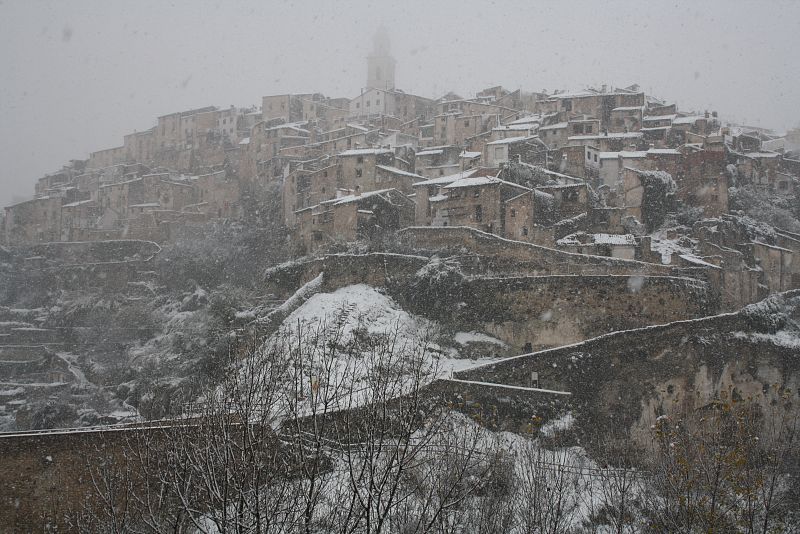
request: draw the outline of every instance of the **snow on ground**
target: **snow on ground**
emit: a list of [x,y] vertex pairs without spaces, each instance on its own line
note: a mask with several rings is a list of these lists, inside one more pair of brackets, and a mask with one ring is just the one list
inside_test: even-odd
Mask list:
[[800,334],[793,332],[784,330],[771,334],[736,332],[732,334],[735,339],[744,339],[759,342],[771,343],[772,344],[781,347],[793,349],[800,349]]
[[306,325],[329,324],[337,323],[341,324],[344,341],[351,339],[356,328],[365,328],[369,334],[384,334],[393,333],[396,329],[399,336],[411,338],[428,334],[433,325],[430,321],[408,314],[392,299],[370,286],[363,284],[358,284],[338,289],[331,293],[318,293],[312,296],[304,303],[287,317],[283,324],[291,328],[297,324]]
[[571,412],[567,412],[557,419],[552,420],[543,425],[540,430],[542,434],[548,437],[553,437],[556,433],[565,431],[570,429],[574,423],[575,419]]
[[681,236],[670,240],[667,236],[667,229],[660,229],[652,234],[651,247],[652,250],[661,253],[663,264],[670,264],[673,252],[681,255],[694,256],[694,248],[696,241],[685,236]]
[[466,345],[470,343],[486,343],[495,344],[507,348],[507,344],[498,339],[482,333],[472,331],[470,332],[457,332],[454,337],[454,340],[461,345]]
[[[418,373],[423,384],[475,365],[493,363],[500,358],[461,358],[458,348],[437,344],[443,339],[437,323],[409,313],[390,297],[380,290],[365,284],[355,284],[327,293],[316,293],[307,297],[308,291],[299,291],[306,299],[287,315],[276,332],[267,339],[261,353],[269,356],[276,347],[297,363],[294,348],[298,338],[306,353],[301,362],[302,372],[296,379],[304,401],[323,395],[326,389],[335,391],[336,402],[348,407],[361,403],[374,392],[375,377],[383,373],[399,378],[391,384],[393,397],[401,394],[416,386],[411,376]],[[505,346],[501,340],[476,332],[458,332],[454,340],[461,346],[477,342]],[[335,343],[334,350],[319,350],[321,345],[328,347]],[[294,345],[281,346],[288,339],[294,339]],[[314,280],[311,289],[318,290],[319,280]],[[386,348],[392,347],[393,357],[387,357]],[[296,378],[285,378],[290,383]]]

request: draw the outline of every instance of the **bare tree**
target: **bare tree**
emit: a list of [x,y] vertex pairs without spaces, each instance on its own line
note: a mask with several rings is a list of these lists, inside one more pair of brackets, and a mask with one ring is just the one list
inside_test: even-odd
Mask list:
[[796,520],[797,496],[790,493],[788,485],[798,470],[797,415],[791,411],[787,395],[778,395],[784,402],[756,402],[752,399],[737,399],[732,390],[725,398],[694,412],[681,412],[659,418],[654,429],[654,448],[651,459],[652,483],[648,506],[652,513],[650,519],[655,529],[694,532],[718,531],[756,533],[797,531]]
[[201,402],[187,403],[185,415],[130,434],[125,445],[126,462],[94,467],[96,499],[105,504],[92,523],[114,532],[172,532],[245,533],[294,532],[391,532],[395,531],[428,532],[440,525],[445,512],[456,508],[483,480],[480,461],[476,455],[479,434],[474,425],[445,431],[445,411],[424,394],[424,387],[435,377],[436,367],[424,340],[403,338],[399,330],[378,334],[348,330],[340,320],[311,326],[301,325],[265,337],[247,336],[231,351],[226,377],[204,395]]

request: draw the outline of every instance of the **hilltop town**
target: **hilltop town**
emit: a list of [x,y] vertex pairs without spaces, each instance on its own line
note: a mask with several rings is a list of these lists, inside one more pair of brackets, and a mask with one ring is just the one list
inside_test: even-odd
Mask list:
[[[800,371],[800,129],[782,133],[733,123],[713,110],[685,110],[646,93],[637,85],[540,92],[490,87],[470,97],[450,92],[436,99],[404,92],[395,83],[396,64],[385,32],[374,35],[363,91],[351,99],[312,93],[264,96],[260,106],[192,109],[158,117],[153,128],[125,135],[120,146],[98,150],[37,180],[33,199],[5,207],[0,234],[0,444],[3,454],[0,512],[20,528],[59,523],[98,486],[83,455],[101,464],[130,444],[117,436],[150,419],[166,427],[210,403],[250,366],[276,371],[258,358],[287,356],[296,375],[277,375],[265,388],[287,387],[292,412],[258,424],[283,439],[283,446],[306,431],[287,422],[350,412],[376,376],[400,376],[401,386],[378,403],[382,409],[407,394],[410,374],[418,413],[458,412],[485,428],[552,444],[585,447],[594,474],[615,461],[618,444],[642,448],[668,414],[697,412],[743,399],[766,412],[796,421]],[[406,362],[368,366],[378,347],[391,354],[396,340],[415,341],[435,371],[413,375]],[[321,430],[314,443],[320,458],[353,453]],[[576,504],[571,522],[608,526],[606,512],[585,512]],[[243,409],[225,404],[207,418],[216,423]],[[213,430],[186,449],[224,442]],[[46,498],[58,484],[65,497],[51,508]],[[289,458],[304,454],[310,442],[297,439]],[[308,411],[324,396],[324,416]],[[407,439],[424,431],[409,425]]]
[[[721,293],[729,310],[762,299],[767,293],[797,287],[800,274],[800,225],[791,219],[768,230],[748,223],[741,206],[747,195],[778,199],[773,204],[796,216],[795,190],[800,169],[800,131],[779,135],[763,129],[729,124],[715,112],[687,112],[644,93],[639,86],[591,88],[576,92],[537,93],[492,86],[467,99],[452,92],[436,99],[406,93],[395,86],[395,65],[386,35],[377,34],[368,60],[365,89],[355,98],[330,98],[318,93],[263,96],[261,107],[219,109],[213,106],[161,115],[153,128],[124,136],[123,145],[97,151],[37,180],[34,199],[5,208],[2,235],[6,245],[61,242],[137,239],[163,243],[178,240],[185,230],[215,220],[241,220],[264,205],[277,210],[298,255],[325,252],[345,243],[375,241],[406,227],[467,227],[504,238],[572,252],[723,271]],[[680,215],[667,232],[662,227],[667,212]]]

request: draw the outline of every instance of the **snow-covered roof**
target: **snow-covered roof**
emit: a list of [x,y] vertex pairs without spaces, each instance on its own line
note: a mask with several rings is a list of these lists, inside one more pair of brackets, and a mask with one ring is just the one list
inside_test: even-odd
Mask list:
[[636,241],[634,236],[630,234],[616,234],[598,233],[592,235],[593,242],[596,244],[609,245],[635,245]]
[[443,150],[439,149],[435,149],[431,150],[427,150],[421,151],[416,153],[416,156],[420,156],[437,155],[443,154]]
[[281,124],[274,126],[265,128],[264,131],[276,131],[282,129],[291,129],[299,132],[310,133],[307,129],[301,128],[301,126],[306,126],[308,123],[308,121],[300,121],[302,122],[287,123]]
[[693,255],[687,254],[679,254],[680,258],[690,263],[701,266],[714,268],[715,269],[719,269],[719,267],[703,260]]
[[641,111],[643,108],[643,106],[623,106],[621,107],[613,108],[612,111]]
[[512,137],[498,140],[487,143],[487,146],[493,145],[497,145],[510,144],[521,142],[534,138],[530,136],[520,136],[518,137]]
[[428,198],[429,202],[437,202],[447,200],[447,195],[439,194],[440,195],[435,195],[431,197]]
[[639,158],[643,158],[647,156],[647,152],[641,151],[621,151],[617,152],[599,152],[599,159],[616,159],[621,156],[624,159]]
[[488,185],[492,185],[501,183],[501,181],[495,178],[486,176],[479,177],[464,178],[456,181],[444,187],[448,189],[464,187],[468,187]]
[[662,155],[681,155],[681,152],[676,149],[660,148],[650,148],[647,152],[647,154]]
[[409,177],[416,178],[421,180],[425,180],[425,177],[421,176],[417,174],[401,170],[395,167],[380,165],[376,165],[376,167],[383,170],[391,173]]
[[345,156],[374,155],[392,153],[393,151],[389,149],[381,148],[365,148],[361,149],[351,149],[340,153],[339,156]]
[[478,169],[471,169],[458,173],[426,180],[422,182],[417,182],[412,186],[443,185],[449,184],[458,180],[469,177],[477,173]]
[[322,203],[330,203],[334,205],[339,205],[346,204],[352,202],[356,202],[363,199],[368,198],[375,196],[384,194],[395,190],[390,188],[386,189],[364,192],[358,195],[352,194],[341,197],[324,202]]
[[537,115],[531,115],[533,116],[528,116],[517,119],[508,123],[509,125],[530,124],[538,124],[542,120],[541,116]]
[[347,123],[346,126],[349,127],[360,130],[361,131],[367,132],[370,130],[369,129],[363,126],[357,124],[351,123]]
[[508,125],[492,128],[492,131],[528,131],[534,128],[529,124],[517,124],[515,125]]
[[467,150],[460,152],[459,157],[464,158],[473,159],[482,156],[482,152],[466,151]]
[[774,158],[780,156],[780,154],[775,152],[751,152],[743,154],[747,157],[759,159],[764,158]]
[[241,145],[248,145],[250,142],[250,137],[246,137],[241,140],[240,140],[238,144]]
[[593,135],[571,136],[567,139],[572,140],[594,140],[606,138],[613,139],[638,138],[642,137],[644,135],[640,132],[620,132],[618,133],[611,133],[600,135],[597,134]]
[[74,207],[94,202],[93,200],[89,199],[88,200],[84,200],[71,203],[62,205],[63,208]]
[[156,202],[152,202],[150,203],[144,203],[131,205],[128,207],[135,208],[151,208],[160,207],[160,203]]
[[668,120],[672,120],[676,118],[676,114],[668,114],[670,115],[648,116],[644,116],[642,120],[645,121],[653,121]]
[[694,124],[698,120],[706,118],[702,116],[687,116],[685,117],[677,117],[673,119],[673,125],[682,124]]
[[562,122],[558,123],[545,126],[541,126],[538,130],[548,130],[563,129],[568,127],[568,123],[566,122]]
[[572,98],[593,96],[597,96],[598,93],[587,91],[577,91],[573,92],[566,92],[562,93],[554,94],[549,97],[551,99],[555,99]]

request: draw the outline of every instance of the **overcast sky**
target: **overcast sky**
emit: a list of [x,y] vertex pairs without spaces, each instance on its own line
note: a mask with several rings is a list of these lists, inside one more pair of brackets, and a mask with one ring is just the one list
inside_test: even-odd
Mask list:
[[362,1],[252,1],[78,0],[72,1],[0,0],[0,204],[32,195],[35,180],[70,159],[85,159],[90,151],[121,145],[123,134],[152,127],[158,115],[195,107],[259,104],[264,94],[320,91],[329,96],[356,96],[366,80],[366,57],[375,29],[382,23],[388,28],[397,65],[397,87],[434,98],[452,89],[465,97],[491,85],[532,90],[574,89],[603,84],[622,86],[638,83],[649,93],[678,103],[680,110],[719,110],[722,118],[785,130],[800,122],[800,2],[704,1],[657,2],[575,1]]

